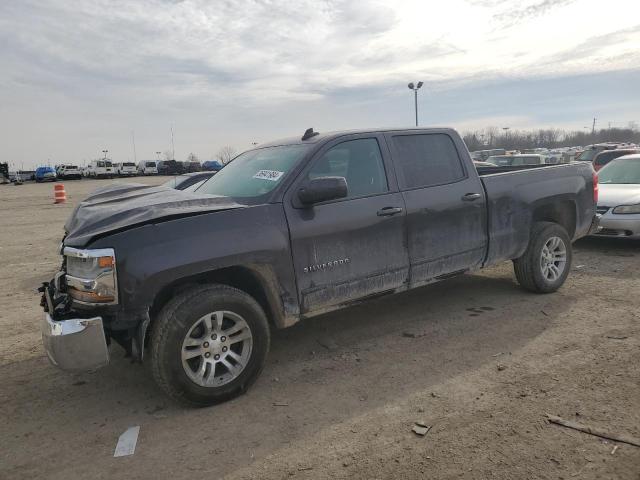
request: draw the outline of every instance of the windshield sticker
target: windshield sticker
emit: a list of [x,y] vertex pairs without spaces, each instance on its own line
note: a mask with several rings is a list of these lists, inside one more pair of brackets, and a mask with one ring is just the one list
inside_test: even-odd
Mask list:
[[277,181],[281,178],[280,177],[285,173],[281,171],[267,170],[259,170],[253,177],[253,178],[273,181]]

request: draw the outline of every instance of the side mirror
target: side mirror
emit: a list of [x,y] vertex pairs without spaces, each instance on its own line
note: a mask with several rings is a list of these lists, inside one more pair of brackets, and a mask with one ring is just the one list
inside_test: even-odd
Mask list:
[[346,179],[343,177],[319,177],[306,182],[298,191],[298,198],[303,205],[308,206],[322,202],[346,197],[348,191]]

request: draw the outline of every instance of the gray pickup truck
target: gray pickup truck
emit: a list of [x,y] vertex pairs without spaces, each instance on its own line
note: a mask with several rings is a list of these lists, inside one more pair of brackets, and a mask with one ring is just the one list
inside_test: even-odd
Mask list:
[[399,292],[512,259],[519,284],[539,294],[556,291],[570,272],[572,241],[588,234],[595,226],[597,179],[589,163],[546,166],[475,168],[463,141],[453,129],[419,129],[350,131],[319,135],[310,128],[303,136],[266,144],[241,154],[193,193],[135,184],[116,185],[101,189],[79,204],[65,226],[61,270],[41,288],[44,311],[43,341],[51,362],[66,370],[86,370],[109,363],[109,345],[115,340],[133,359],[150,361],[155,380],[169,396],[192,405],[207,405],[229,399],[245,391],[261,372],[269,349],[271,329],[289,327],[300,320],[381,295]]

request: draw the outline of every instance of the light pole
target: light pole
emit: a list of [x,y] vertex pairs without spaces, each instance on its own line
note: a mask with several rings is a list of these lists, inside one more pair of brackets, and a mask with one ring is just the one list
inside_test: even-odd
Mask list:
[[102,150],[102,153],[104,154],[104,158],[106,161],[108,150],[104,149],[106,150]]
[[418,111],[417,94],[419,89],[423,86],[423,82],[419,81],[415,86],[413,82],[412,82],[408,84],[408,88],[414,91],[414,96],[415,112],[415,116],[416,128],[418,125]]
[[502,127],[502,128],[504,132],[504,138],[505,148],[506,148],[509,142],[509,139],[508,132],[510,128],[511,127]]

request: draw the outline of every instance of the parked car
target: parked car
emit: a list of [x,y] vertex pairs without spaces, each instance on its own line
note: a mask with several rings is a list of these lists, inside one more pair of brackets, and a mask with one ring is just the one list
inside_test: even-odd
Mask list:
[[596,154],[594,158],[592,163],[595,170],[598,171],[608,163],[616,158],[624,156],[633,154],[640,153],[640,149],[634,148],[620,148],[612,150],[603,150]]
[[115,171],[118,176],[135,176],[137,173],[137,168],[135,162],[122,162],[114,164]]
[[488,150],[482,150],[470,152],[471,157],[475,160],[480,161],[486,161],[489,157],[493,156],[506,155],[506,149],[490,149]]
[[202,169],[200,162],[194,161],[185,161],[183,164],[183,169],[184,173],[189,173],[200,172]]
[[223,166],[220,162],[213,160],[209,161],[205,161],[202,165],[203,170],[208,171],[217,171],[222,170]]
[[604,150],[613,150],[617,148],[619,144],[611,143],[604,143],[600,144],[596,144],[587,146],[575,159],[575,161],[580,161],[593,162],[593,160],[597,154]]
[[178,190],[194,191],[207,180],[213,176],[217,172],[196,172],[175,176],[162,185]]
[[640,239],[640,154],[635,154],[620,157],[611,161],[599,171],[599,197],[597,205],[597,212],[599,216],[599,228],[594,235]]
[[109,159],[97,159],[90,162],[85,171],[87,177],[92,178],[112,178],[116,174],[115,169],[111,160]]
[[487,158],[486,162],[491,163],[497,166],[521,166],[542,165],[546,164],[544,155],[536,154],[519,154],[517,155],[498,155]]
[[158,174],[157,163],[156,161],[147,160],[139,161],[138,168],[138,174],[143,175],[154,175]]
[[61,179],[82,179],[82,173],[79,167],[75,165],[60,165],[57,171],[57,176]]
[[491,163],[483,161],[475,161],[474,159],[473,163],[476,168],[481,167],[495,167],[497,166],[493,163]]
[[157,173],[160,175],[181,175],[184,171],[183,163],[175,160],[165,160],[163,161],[159,161],[157,165]]
[[38,167],[35,172],[35,181],[39,183],[47,181],[53,181],[55,182],[57,178],[54,167],[44,166],[42,167]]
[[108,339],[121,344],[139,362],[148,340],[146,355],[157,383],[172,398],[193,405],[208,405],[240,395],[254,382],[266,362],[271,328],[286,328],[304,319],[376,296],[403,291],[512,259],[517,280],[525,289],[544,294],[560,289],[571,270],[572,242],[594,229],[596,177],[590,164],[578,163],[526,169],[504,166],[491,168],[492,173],[478,174],[461,137],[452,129],[433,129],[340,132],[320,135],[309,128],[303,136],[274,142],[243,153],[190,195],[172,189],[142,185],[114,185],[81,202],[67,222],[61,252],[64,256],[60,273],[42,287],[44,312],[43,339],[49,358],[62,369],[93,369],[109,362]]

